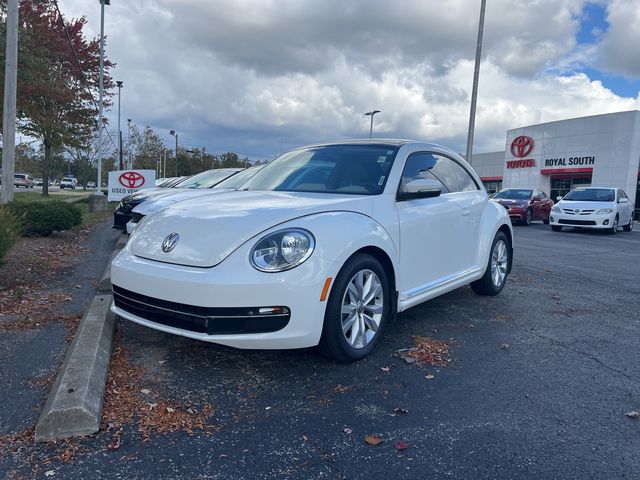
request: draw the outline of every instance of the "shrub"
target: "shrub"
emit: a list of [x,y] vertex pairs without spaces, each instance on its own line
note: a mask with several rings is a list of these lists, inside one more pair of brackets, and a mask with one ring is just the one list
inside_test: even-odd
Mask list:
[[0,258],[1,260],[14,243],[21,233],[20,223],[6,206],[0,204]]
[[82,219],[82,214],[80,209],[74,205],[59,201],[42,202],[31,202],[27,203],[15,202],[10,205],[12,213],[19,221],[22,227],[22,234],[25,236],[46,236],[50,235],[55,231],[60,231],[67,230],[81,223]]

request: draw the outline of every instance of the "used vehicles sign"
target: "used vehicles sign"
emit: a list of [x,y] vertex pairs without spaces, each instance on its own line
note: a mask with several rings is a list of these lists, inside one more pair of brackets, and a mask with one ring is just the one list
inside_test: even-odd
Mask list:
[[142,189],[151,188],[155,186],[155,180],[156,170],[122,170],[120,171],[110,171],[108,177],[108,201],[119,201],[126,196],[133,194]]

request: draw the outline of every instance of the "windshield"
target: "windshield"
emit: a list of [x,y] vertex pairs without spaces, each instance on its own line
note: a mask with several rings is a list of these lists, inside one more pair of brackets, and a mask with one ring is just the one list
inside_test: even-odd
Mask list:
[[378,145],[329,145],[296,150],[286,153],[274,160],[254,176],[246,185],[247,190],[305,192],[369,195],[376,195],[382,193],[390,170],[398,150],[397,147]]
[[524,200],[530,200],[532,193],[532,189],[507,189],[499,192],[493,197],[496,199],[501,199]]
[[238,170],[222,169],[215,169],[200,173],[191,177],[187,180],[176,185],[179,188],[210,188],[238,172]]
[[563,198],[563,200],[570,201],[580,201],[603,202],[613,202],[615,199],[615,193],[613,189],[605,189],[587,188],[585,189],[577,189],[570,192]]
[[259,165],[248,168],[224,180],[213,187],[215,189],[237,189],[241,187],[246,183],[264,167],[264,165]]

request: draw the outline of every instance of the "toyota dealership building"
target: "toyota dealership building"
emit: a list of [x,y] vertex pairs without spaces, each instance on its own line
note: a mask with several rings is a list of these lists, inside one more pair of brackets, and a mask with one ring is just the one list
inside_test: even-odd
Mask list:
[[580,186],[598,186],[622,188],[636,205],[636,213],[640,213],[640,111],[628,111],[550,122],[513,129],[506,132],[506,151],[476,154],[472,158],[472,165],[481,178],[490,193],[506,188],[540,188],[554,199],[567,193],[573,188]]

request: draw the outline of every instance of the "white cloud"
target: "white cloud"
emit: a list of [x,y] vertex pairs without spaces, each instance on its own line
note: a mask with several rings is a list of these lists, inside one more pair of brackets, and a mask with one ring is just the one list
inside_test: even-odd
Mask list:
[[[330,139],[367,136],[369,123],[362,113],[376,107],[383,112],[375,117],[375,130],[379,135],[438,141],[458,150],[464,149],[467,124],[479,3],[460,0],[439,2],[409,1],[303,1],[142,0],[138,2],[113,1],[107,12],[108,54],[118,65],[113,74],[126,83],[123,92],[123,117],[157,128],[169,141],[168,128],[180,130],[182,141],[216,150],[233,150],[266,159],[286,147]],[[476,151],[503,149],[506,129],[556,119],[639,108],[639,99],[623,99],[585,76],[570,73],[576,65],[587,64],[596,53],[594,48],[574,45],[583,0],[495,0],[488,3],[476,133]],[[99,25],[99,3],[87,13],[85,0],[60,0],[61,8],[75,17],[86,12],[94,35]]]
[[601,46],[602,50],[602,66],[612,72],[618,73],[634,79],[640,78],[640,51],[638,47],[640,36],[640,5],[637,0],[611,0],[607,5],[607,20],[609,27],[603,35]]

